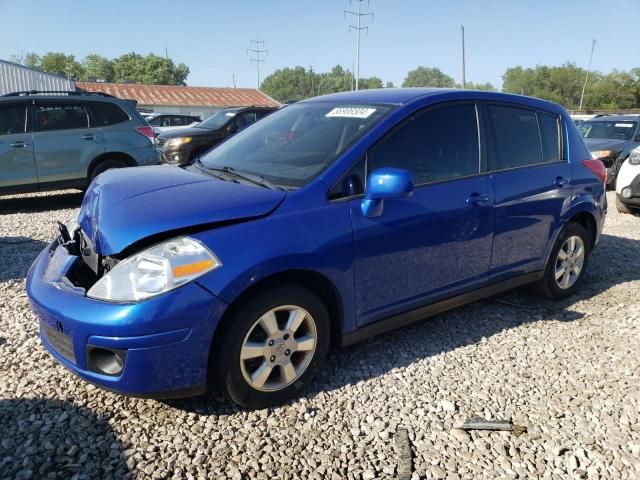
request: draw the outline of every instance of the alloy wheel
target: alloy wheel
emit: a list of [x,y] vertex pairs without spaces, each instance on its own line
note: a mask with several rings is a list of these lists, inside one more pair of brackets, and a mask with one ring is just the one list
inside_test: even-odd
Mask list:
[[313,317],[303,308],[293,305],[284,305],[273,308],[265,313],[253,323],[244,339],[240,352],[240,365],[242,374],[246,382],[256,390],[271,392],[283,389],[290,385],[300,378],[306,370],[314,355],[317,342],[317,329]]
[[558,252],[555,265],[555,279],[558,286],[562,289],[567,289],[574,285],[581,273],[583,268],[585,257],[585,248],[584,243],[581,237],[576,234],[567,238]]

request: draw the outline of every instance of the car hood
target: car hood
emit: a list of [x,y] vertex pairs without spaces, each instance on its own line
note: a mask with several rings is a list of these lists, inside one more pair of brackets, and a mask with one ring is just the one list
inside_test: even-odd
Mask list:
[[584,140],[587,146],[590,151],[594,151],[606,149],[614,149],[618,148],[623,149],[628,142],[628,140],[612,139],[586,138]]
[[174,233],[179,236],[181,229],[240,221],[263,216],[272,212],[282,201],[286,195],[285,191],[270,190],[262,187],[236,183],[170,166],[152,166],[110,170],[98,176],[91,184],[83,200],[78,221],[84,233],[91,241],[96,252],[102,255],[111,255],[119,253],[132,244],[147,237]]
[[187,136],[196,137],[206,137],[219,136],[221,132],[221,128],[216,130],[193,127],[185,127],[183,128],[179,128],[164,132],[157,136],[161,138],[167,138],[167,139]]

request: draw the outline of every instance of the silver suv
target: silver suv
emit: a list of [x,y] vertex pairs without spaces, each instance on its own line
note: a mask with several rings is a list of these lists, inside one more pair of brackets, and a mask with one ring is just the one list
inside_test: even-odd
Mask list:
[[136,110],[136,101],[124,100],[102,93],[68,92],[46,92],[30,91],[12,93],[0,97],[0,194],[20,193],[69,188],[84,189],[95,176],[110,168],[159,164],[159,156],[153,145],[153,130]]

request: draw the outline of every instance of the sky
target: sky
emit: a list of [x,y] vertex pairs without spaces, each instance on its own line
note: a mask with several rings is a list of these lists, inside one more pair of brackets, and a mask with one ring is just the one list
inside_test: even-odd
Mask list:
[[[352,70],[355,58],[356,33],[348,28],[355,18],[345,18],[344,11],[357,9],[357,0],[237,0],[233,1],[199,0],[182,1],[146,0],[70,1],[0,0],[0,59],[22,52],[60,51],[81,58],[90,52],[112,58],[128,52],[163,54],[190,67],[189,86],[233,87],[234,76],[237,87],[255,87],[257,79],[255,64],[249,61],[250,40],[259,36],[268,52],[262,67],[262,78],[277,69],[299,65],[322,72],[337,64]],[[461,24],[465,26],[467,81],[490,82],[499,87],[506,69],[514,66],[559,65],[569,60],[586,69],[592,38],[597,39],[592,68],[606,73],[613,69],[626,70],[640,66],[640,0],[371,0],[362,2],[362,12],[374,12],[374,18],[363,17],[362,23],[370,28],[361,37],[360,77],[376,76],[400,86],[408,71],[420,66],[436,67],[461,82]]]

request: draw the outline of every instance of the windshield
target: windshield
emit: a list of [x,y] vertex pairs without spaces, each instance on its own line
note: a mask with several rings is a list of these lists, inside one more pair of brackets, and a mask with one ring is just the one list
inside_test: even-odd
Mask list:
[[232,118],[236,115],[238,109],[224,109],[216,112],[195,126],[198,128],[209,129],[215,130],[220,128],[228,122]]
[[627,140],[631,139],[638,123],[630,121],[587,121],[578,125],[578,129],[584,138],[614,139]]
[[342,153],[376,124],[390,111],[391,107],[384,105],[366,105],[340,104],[320,102],[314,103],[305,102],[288,106],[272,114],[231,138],[199,159],[205,167],[212,168],[230,167],[236,170],[258,175],[275,184],[293,188],[303,186],[336,160]]

